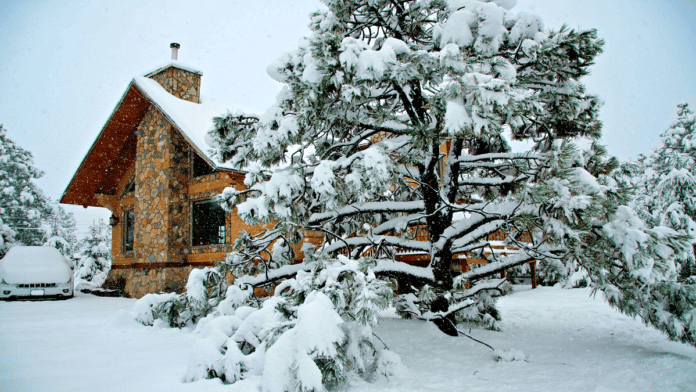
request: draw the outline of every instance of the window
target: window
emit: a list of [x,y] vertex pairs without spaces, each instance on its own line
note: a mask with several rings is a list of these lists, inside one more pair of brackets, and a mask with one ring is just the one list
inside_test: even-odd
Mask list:
[[193,171],[192,176],[195,177],[201,176],[209,174],[216,172],[208,163],[195,152],[192,153],[193,157]]
[[204,201],[194,202],[192,208],[192,246],[203,245],[220,244],[225,243],[225,212],[219,204],[209,199]]
[[124,189],[124,194],[125,194],[136,191],[135,190],[135,183],[134,179],[131,179]]
[[133,251],[134,237],[134,225],[135,215],[133,210],[124,212],[124,220],[123,243],[123,250],[126,252]]

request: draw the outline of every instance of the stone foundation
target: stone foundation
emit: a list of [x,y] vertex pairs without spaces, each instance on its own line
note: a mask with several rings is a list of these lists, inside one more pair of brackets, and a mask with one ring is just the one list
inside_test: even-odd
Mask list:
[[124,295],[130,298],[140,298],[149,293],[171,292],[184,293],[188,277],[192,269],[201,267],[188,265],[180,267],[154,267],[120,268],[111,270],[104,285],[105,288],[115,288],[123,290]]

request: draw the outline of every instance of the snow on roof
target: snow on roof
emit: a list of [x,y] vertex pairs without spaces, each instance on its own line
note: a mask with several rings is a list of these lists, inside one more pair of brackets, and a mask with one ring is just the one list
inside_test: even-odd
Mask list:
[[176,60],[172,60],[155,68],[151,71],[144,74],[145,77],[151,76],[153,74],[168,67],[173,67],[188,71],[202,76],[203,72],[189,65],[180,62]]
[[213,118],[225,116],[231,109],[217,103],[205,101],[199,104],[177,98],[165,90],[157,81],[144,77],[135,77],[134,82],[138,87],[182,133],[189,143],[200,153],[218,168],[231,169],[231,165],[226,165],[217,158],[211,154],[211,147],[206,141],[207,133],[214,127]]
[[12,284],[51,283],[63,284],[68,282],[72,276],[72,272],[65,257],[56,249],[48,246],[15,246],[10,249],[6,255],[0,262],[0,278],[7,283]]

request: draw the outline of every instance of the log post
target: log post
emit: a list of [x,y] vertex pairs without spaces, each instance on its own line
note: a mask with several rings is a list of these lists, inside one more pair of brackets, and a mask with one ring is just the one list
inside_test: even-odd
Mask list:
[[537,282],[536,263],[537,263],[536,260],[530,263],[531,279],[532,289],[535,289],[537,286]]
[[[468,259],[464,259],[463,264],[462,273],[464,273],[469,272]],[[466,284],[466,288],[467,290],[471,288],[470,282],[467,282]]]

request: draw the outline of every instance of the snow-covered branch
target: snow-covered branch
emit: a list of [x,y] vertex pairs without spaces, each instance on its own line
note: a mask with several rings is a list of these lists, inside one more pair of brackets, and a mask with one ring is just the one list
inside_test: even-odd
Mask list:
[[542,156],[536,154],[528,153],[486,153],[488,154],[470,155],[465,155],[461,157],[456,161],[459,163],[470,163],[484,161],[491,161],[506,160],[510,161],[517,160],[541,160]]
[[256,276],[247,275],[240,277],[235,280],[235,283],[241,286],[248,285],[255,287],[261,287],[280,280],[294,277],[299,271],[307,271],[311,269],[311,266],[303,263],[286,265],[276,269],[270,269],[264,274],[259,274]]
[[326,246],[324,249],[327,253],[335,252],[346,248],[346,245],[352,247],[367,247],[381,245],[385,245],[426,252],[426,253],[430,251],[430,242],[405,239],[400,237],[381,235],[370,235],[368,236],[347,238],[343,240],[334,242]]
[[525,175],[520,175],[518,176],[506,176],[502,178],[482,178],[460,179],[458,184],[462,187],[469,186],[500,186],[514,183],[523,181],[529,178]]
[[567,251],[562,248],[546,248],[542,251],[537,252],[527,249],[521,249],[516,253],[512,255],[498,257],[498,261],[494,261],[467,272],[463,273],[455,278],[455,284],[460,285],[464,282],[471,282],[494,275],[516,266],[532,261],[537,260],[545,254],[549,254],[555,256],[554,253],[561,253]]
[[424,208],[424,203],[421,201],[398,202],[394,201],[386,201],[384,202],[373,202],[348,205],[337,210],[312,214],[309,219],[308,223],[314,225],[332,219],[343,218],[358,214],[391,213],[405,213],[422,211]]

